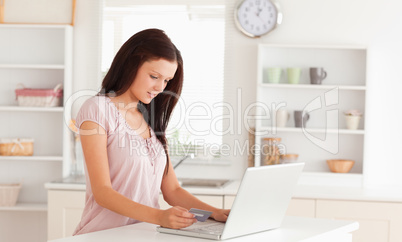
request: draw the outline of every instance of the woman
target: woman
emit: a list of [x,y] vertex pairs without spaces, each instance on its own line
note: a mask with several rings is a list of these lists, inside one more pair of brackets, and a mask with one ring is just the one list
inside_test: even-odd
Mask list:
[[[77,126],[80,130],[80,136],[85,159],[87,188],[85,208],[81,220],[73,235],[81,234],[126,225],[143,221],[171,228],[183,228],[189,226],[197,221],[187,209],[194,208],[212,211],[212,218],[219,221],[226,221],[229,210],[218,209],[202,202],[180,187],[168,155],[165,133],[171,114],[181,93],[183,80],[183,61],[179,51],[163,31],[156,29],[148,29],[133,35],[121,48],[116,55],[109,70],[102,83],[103,92],[85,101],[77,116]],[[166,202],[174,207],[166,210],[159,209],[158,198],[161,191]]]

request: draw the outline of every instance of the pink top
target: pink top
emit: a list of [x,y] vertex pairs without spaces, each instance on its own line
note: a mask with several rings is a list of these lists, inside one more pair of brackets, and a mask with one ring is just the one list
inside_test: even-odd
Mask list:
[[[166,156],[162,145],[155,135],[154,131],[150,129],[151,137],[146,139],[137,134],[135,130],[131,129],[110,98],[103,96],[95,96],[87,100],[82,106],[77,116],[76,121],[77,128],[81,126],[84,121],[91,121],[97,123],[105,129],[107,133],[107,149],[111,183],[113,188],[118,192],[136,202],[155,208],[159,208],[158,200],[159,196],[162,178],[166,163]],[[90,181],[86,171],[86,199],[85,206],[80,223],[78,225],[73,235],[82,234],[121,226],[141,222],[134,219],[120,215],[105,208],[97,204],[92,193]]]

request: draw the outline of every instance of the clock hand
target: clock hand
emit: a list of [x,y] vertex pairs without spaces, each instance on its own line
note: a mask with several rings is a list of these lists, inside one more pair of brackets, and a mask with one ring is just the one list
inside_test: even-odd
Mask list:
[[265,23],[264,19],[260,17],[260,12],[261,14],[262,10],[263,9],[259,8],[259,13],[258,11],[257,17],[264,23]]
[[258,13],[257,11],[256,15],[258,18],[262,10],[261,8],[258,8]]

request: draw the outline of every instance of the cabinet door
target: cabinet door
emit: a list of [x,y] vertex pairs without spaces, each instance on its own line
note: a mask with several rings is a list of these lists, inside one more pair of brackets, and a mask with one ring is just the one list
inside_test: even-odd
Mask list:
[[48,240],[51,240],[71,236],[80,221],[81,217],[85,204],[85,191],[63,191],[49,190],[48,195]]
[[160,194],[159,197],[159,201],[160,209],[167,209],[171,207],[164,199],[162,194]]
[[[219,208],[223,208],[223,196],[219,195],[193,195],[202,201],[212,206]],[[162,195],[160,195],[159,198],[159,204],[161,209],[167,209],[171,207],[166,201],[165,202]]]
[[286,215],[291,216],[311,217],[314,218],[315,216],[315,200],[313,199],[299,199],[293,198],[290,203],[288,207]]
[[224,207],[222,208],[227,209],[231,209],[233,205],[234,201],[236,197],[235,195],[225,195],[224,198]]
[[195,195],[197,198],[206,203],[217,208],[223,208],[223,196],[219,195]]
[[394,203],[367,202],[349,201],[341,201],[317,200],[316,207],[317,205],[316,214],[318,218],[326,218],[357,221],[359,222],[359,230],[353,233],[353,242],[397,242],[402,241],[402,215],[402,204]]

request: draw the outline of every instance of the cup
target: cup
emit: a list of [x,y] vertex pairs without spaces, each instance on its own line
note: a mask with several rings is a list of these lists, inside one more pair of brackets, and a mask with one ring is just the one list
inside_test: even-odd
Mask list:
[[274,67],[270,67],[272,68],[266,68],[265,71],[265,78],[267,83],[279,83],[281,78],[282,69],[280,68]]
[[322,84],[322,82],[327,76],[327,72],[321,67],[313,67],[311,68],[310,69],[310,78],[311,84],[315,84],[318,85]]
[[295,127],[305,127],[306,125],[306,123],[309,119],[309,114],[302,111],[296,110],[295,112],[294,110]]
[[291,84],[298,84],[300,79],[301,72],[301,68],[287,68],[287,74],[288,82]]
[[352,130],[357,130],[359,126],[359,121],[360,123],[361,116],[345,116],[346,121],[346,125],[347,129]]
[[290,117],[290,115],[287,110],[283,109],[278,109],[276,113],[276,127],[286,127],[286,125]]

